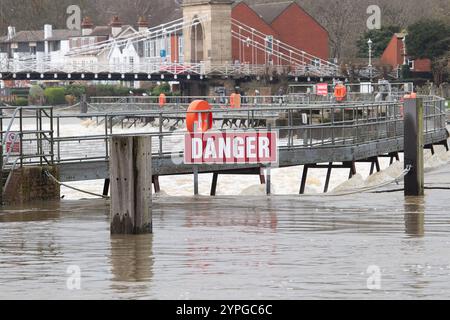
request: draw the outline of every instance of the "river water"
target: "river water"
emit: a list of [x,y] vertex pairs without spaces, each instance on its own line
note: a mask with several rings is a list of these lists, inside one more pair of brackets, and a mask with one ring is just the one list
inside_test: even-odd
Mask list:
[[[308,196],[298,196],[301,167],[273,171],[275,196],[265,197],[257,177],[220,177],[218,197],[207,197],[211,177],[205,174],[200,181],[202,196],[192,197],[192,177],[161,178],[162,194],[154,196],[153,211],[154,234],[145,236],[111,237],[109,231],[109,204],[107,200],[93,199],[66,188],[61,189],[65,199],[58,203],[41,203],[25,207],[5,207],[0,212],[0,298],[7,299],[283,299],[417,299],[450,298],[450,211],[448,207],[450,180],[449,154],[438,148],[438,156],[427,155],[426,183],[429,188],[424,198],[404,198],[403,192],[361,193],[337,197],[327,197],[317,194],[323,187],[324,170],[313,170],[309,179]],[[396,177],[403,166],[399,163],[370,178],[367,165],[358,165],[359,174],[348,183],[348,170],[335,170],[331,188],[357,188]],[[72,185],[91,191],[101,192],[101,181],[78,182]],[[400,187],[393,185],[384,189],[392,190]],[[384,161],[381,166],[385,169],[390,165]]]

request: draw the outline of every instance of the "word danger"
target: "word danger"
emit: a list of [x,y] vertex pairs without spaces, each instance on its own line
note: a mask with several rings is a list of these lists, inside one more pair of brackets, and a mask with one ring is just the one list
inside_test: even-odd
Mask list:
[[238,133],[235,132],[231,133],[204,133],[186,134],[185,139],[185,164],[225,164],[229,163],[252,164],[272,164],[278,162],[278,136],[276,132],[252,132]]

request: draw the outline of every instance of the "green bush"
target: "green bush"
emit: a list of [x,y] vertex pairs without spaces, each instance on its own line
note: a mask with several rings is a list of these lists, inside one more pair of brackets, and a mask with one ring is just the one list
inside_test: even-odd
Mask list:
[[89,97],[96,96],[126,96],[130,95],[130,91],[134,92],[133,89],[120,86],[106,85],[98,85],[96,86],[91,86],[87,88],[86,92]]
[[152,92],[152,96],[158,96],[162,93],[167,94],[165,95],[170,96],[171,94],[171,89],[169,84],[168,83],[164,83],[160,85],[153,88]]
[[86,86],[76,85],[70,85],[65,87],[65,95],[68,96],[73,96],[79,99],[84,93],[85,95],[87,90]]
[[14,102],[11,104],[14,106],[28,106],[28,99],[21,97],[17,97],[19,98],[16,98]]
[[61,87],[49,87],[51,88],[46,88],[44,91],[44,95],[48,104],[53,105],[59,105],[66,104],[65,95],[65,89]]
[[44,91],[39,85],[35,85],[30,88],[28,100],[30,105],[40,105],[43,103],[44,99]]

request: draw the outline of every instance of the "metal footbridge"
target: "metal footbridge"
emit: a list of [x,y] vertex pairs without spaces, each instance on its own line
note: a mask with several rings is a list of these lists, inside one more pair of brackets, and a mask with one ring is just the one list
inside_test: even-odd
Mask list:
[[[149,102],[144,111],[141,106],[137,111],[91,111],[80,113],[73,110],[59,110],[49,107],[1,107],[2,154],[2,168],[4,175],[3,187],[8,188],[8,174],[21,167],[53,165],[59,167],[60,181],[66,182],[109,178],[109,149],[110,137],[116,134],[137,135],[147,135],[152,137],[152,148],[153,176],[189,174],[194,173],[194,165],[183,164],[184,136],[186,132],[184,128],[188,97],[184,97],[181,102],[170,104],[163,108]],[[215,122],[214,130],[220,131],[233,130],[277,130],[279,134],[279,167],[286,167],[303,165],[320,167],[324,163],[331,167],[340,162],[352,169],[355,163],[361,161],[378,165],[378,157],[395,155],[403,151],[403,106],[401,101],[381,102],[370,101],[339,104],[321,101],[305,103],[284,100],[269,103],[264,101],[270,97],[257,97],[263,101],[256,106],[253,102],[245,103],[238,109],[231,109],[211,100]],[[434,145],[441,144],[447,146],[448,133],[446,128],[447,118],[444,99],[433,96],[422,96],[424,103],[424,124],[425,146],[432,149]],[[262,165],[223,164],[219,165],[200,165],[195,167],[199,173],[232,174],[261,174]]]

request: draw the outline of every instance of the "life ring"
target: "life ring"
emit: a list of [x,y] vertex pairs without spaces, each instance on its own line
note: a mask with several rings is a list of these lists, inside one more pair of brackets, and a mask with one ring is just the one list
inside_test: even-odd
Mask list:
[[233,108],[241,108],[241,96],[240,94],[233,93],[230,97],[230,107]]
[[345,100],[347,95],[347,89],[344,85],[340,84],[337,84],[334,91],[334,95],[336,99],[336,101],[341,102]]
[[159,105],[161,108],[164,107],[167,102],[167,99],[165,94],[163,93],[161,93],[159,97]]
[[[205,132],[209,130],[213,127],[213,116],[211,110],[212,109],[210,105],[207,101],[201,100],[194,100],[190,105],[187,112],[186,119],[186,124],[188,132],[193,133],[197,130],[198,131]],[[199,112],[201,111],[208,111],[206,112]]]

